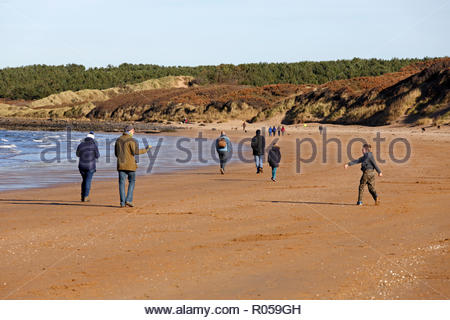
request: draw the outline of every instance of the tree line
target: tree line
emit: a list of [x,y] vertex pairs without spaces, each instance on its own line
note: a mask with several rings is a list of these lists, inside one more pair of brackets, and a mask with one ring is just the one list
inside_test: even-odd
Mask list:
[[390,60],[376,59],[363,59],[355,58],[351,60],[342,60],[317,62],[277,63],[256,63],[235,65],[225,64],[214,66],[198,66],[194,67],[182,66],[162,66],[147,64],[131,64],[125,63],[118,66],[109,65],[105,67],[86,68],[82,65],[72,64],[54,66],[44,65],[34,65],[0,69],[0,98],[32,100],[45,97],[52,94],[68,90],[95,89],[103,89],[141,82],[153,78],[182,75],[193,76],[199,84],[207,84],[228,83],[257,86],[282,83],[301,84],[321,84],[329,81],[364,76],[374,76],[386,73],[399,71],[402,67],[426,59],[399,59],[395,58]]

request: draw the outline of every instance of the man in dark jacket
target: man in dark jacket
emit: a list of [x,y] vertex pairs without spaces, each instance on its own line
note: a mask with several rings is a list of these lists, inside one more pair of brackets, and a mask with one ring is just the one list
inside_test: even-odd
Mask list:
[[265,137],[261,135],[261,131],[258,129],[256,132],[256,136],[253,137],[251,142],[251,146],[253,150],[253,153],[257,170],[256,174],[263,173],[263,162],[265,147]]
[[94,132],[91,131],[87,136],[78,146],[76,152],[77,157],[79,157],[79,170],[82,177],[81,192],[81,202],[89,202],[89,195],[93,176],[96,171],[96,161],[100,156],[99,152],[98,147],[94,139]]
[[382,172],[376,163],[372,153],[370,144],[364,144],[362,150],[363,156],[358,159],[352,161],[345,164],[345,169],[355,164],[361,163],[361,169],[363,173],[360,180],[358,198],[357,205],[362,205],[362,197],[365,185],[367,184],[369,191],[372,196],[377,206],[380,202],[379,198],[375,189],[375,170],[381,178]]
[[272,169],[272,175],[271,180],[276,183],[276,175],[277,169],[281,160],[281,154],[279,146],[275,143],[270,150],[268,154],[268,162],[270,166]]

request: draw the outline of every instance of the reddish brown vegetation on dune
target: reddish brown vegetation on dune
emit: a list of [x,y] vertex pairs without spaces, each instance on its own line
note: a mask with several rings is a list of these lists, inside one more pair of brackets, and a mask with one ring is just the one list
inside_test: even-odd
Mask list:
[[[191,88],[150,90],[141,92],[122,95],[104,102],[97,103],[97,107],[90,114],[91,117],[96,118],[111,117],[117,119],[130,119],[130,113],[124,112],[124,108],[131,113],[131,119],[136,120],[156,120],[155,118],[149,117],[151,113],[155,113],[166,120],[179,120],[189,115],[191,119],[205,120],[201,113],[209,110],[210,120],[222,120],[226,119],[227,107],[234,103],[240,106],[247,105],[254,109],[254,113],[271,106],[275,103],[279,102],[289,96],[297,94],[306,86],[302,85],[281,84],[256,87],[237,85],[215,85]],[[164,110],[176,108],[174,112],[165,113]],[[142,113],[135,113],[136,110],[142,111]],[[211,108],[215,109],[216,112],[211,112]]]
[[375,77],[367,77],[336,81],[323,85],[312,92],[296,96],[294,105],[286,112],[285,123],[297,123],[307,121],[316,121],[347,124],[359,123],[369,125],[382,125],[398,122],[424,124],[450,123],[450,86],[449,81],[450,69],[450,58],[442,58],[413,65],[403,69],[399,72]]
[[442,58],[417,63],[406,67],[398,72],[371,77],[363,77],[334,81],[321,85],[300,85],[284,84],[256,87],[237,85],[214,85],[190,88],[150,90],[137,93],[123,94],[107,101],[97,103],[95,109],[90,112],[89,117],[93,118],[142,121],[178,121],[187,117],[192,121],[224,121],[235,118],[257,121],[268,119],[278,114],[285,114],[283,122],[288,124],[309,121],[317,121],[348,124],[357,123],[376,125],[391,123],[401,119],[411,122],[423,121],[422,118],[431,118],[433,122],[441,121],[446,122],[450,115],[448,108],[449,99],[448,70],[450,63],[450,58]]

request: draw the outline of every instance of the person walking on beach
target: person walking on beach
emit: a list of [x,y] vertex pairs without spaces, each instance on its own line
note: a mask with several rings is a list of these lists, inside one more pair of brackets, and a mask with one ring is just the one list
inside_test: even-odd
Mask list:
[[375,170],[381,178],[382,172],[376,163],[372,153],[370,144],[364,144],[362,150],[363,156],[358,159],[349,162],[345,165],[345,169],[355,164],[361,163],[361,169],[363,173],[360,180],[358,198],[357,205],[362,205],[362,197],[364,190],[365,185],[367,184],[369,191],[372,196],[374,200],[376,205],[379,205],[380,200],[375,189]]
[[96,161],[100,156],[99,150],[97,145],[94,139],[95,137],[94,132],[91,131],[86,137],[78,146],[76,152],[76,156],[79,157],[79,163],[78,167],[82,178],[81,191],[81,202],[88,202],[90,201],[89,197],[93,176],[96,171]]
[[220,137],[216,139],[216,140],[215,144],[217,153],[218,153],[220,166],[220,173],[223,174],[225,173],[225,167],[226,163],[229,159],[232,149],[231,141],[230,140],[226,135],[224,131],[221,131]]
[[272,134],[272,127],[269,127],[268,132],[270,137]]
[[256,174],[263,173],[263,162],[265,147],[265,137],[261,135],[261,130],[257,129],[259,130],[256,130],[256,135],[252,138],[251,142],[251,146],[253,150],[253,153],[257,170]]
[[268,162],[270,166],[272,169],[272,175],[271,180],[276,183],[276,174],[281,158],[280,148],[275,142],[268,154]]
[[276,136],[277,129],[275,125],[272,127],[272,130],[273,136]]
[[277,130],[278,134],[279,137],[281,134],[281,126],[278,126]]
[[281,131],[283,137],[285,133],[285,131],[286,131],[284,126],[282,126]]
[[[134,207],[133,202],[133,194],[135,185],[137,164],[135,156],[141,154],[148,152],[151,146],[148,146],[144,149],[139,149],[138,141],[133,138],[135,131],[132,125],[127,125],[122,136],[117,139],[115,145],[115,155],[117,158],[117,167],[119,178],[119,184],[120,206],[123,207],[127,206],[130,207]],[[125,189],[126,179],[128,179],[128,189],[126,194]]]
[[246,132],[246,121],[243,121],[242,128],[243,126],[243,131]]

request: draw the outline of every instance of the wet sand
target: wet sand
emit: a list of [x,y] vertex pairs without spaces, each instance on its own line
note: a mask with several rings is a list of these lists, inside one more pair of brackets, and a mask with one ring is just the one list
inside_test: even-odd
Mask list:
[[[388,142],[397,137],[405,137],[411,142],[412,156],[408,163],[399,165],[389,161],[380,165],[385,177],[377,177],[377,187],[381,200],[381,206],[375,206],[366,189],[363,207],[355,206],[358,184],[361,173],[358,165],[345,170],[336,160],[336,145],[330,142],[328,164],[321,164],[322,147],[317,125],[287,129],[290,134],[281,138],[282,162],[278,172],[278,183],[271,182],[269,168],[261,175],[256,175],[254,165],[238,163],[229,165],[225,175],[220,175],[216,166],[169,174],[159,174],[138,178],[135,191],[135,208],[118,209],[117,180],[99,182],[94,180],[90,203],[79,202],[79,184],[68,184],[50,188],[0,192],[0,298],[5,299],[447,299],[450,295],[450,261],[449,257],[450,219],[450,129],[421,131],[417,128],[370,128],[329,126],[328,136],[341,138],[344,147],[354,137],[373,138],[378,130],[387,140],[381,148],[381,158],[388,159]],[[318,142],[318,160],[303,166],[301,175],[295,172],[295,138],[309,137]],[[174,134],[194,137],[200,128],[206,138],[217,136],[218,132],[210,129],[224,127],[234,141],[244,137],[251,137],[256,126],[249,126],[245,135],[236,123],[203,127],[190,126],[185,130]],[[306,144],[301,157],[308,158],[309,151]],[[354,155],[359,154],[360,144],[354,143]],[[343,149],[343,161],[348,160]]]

